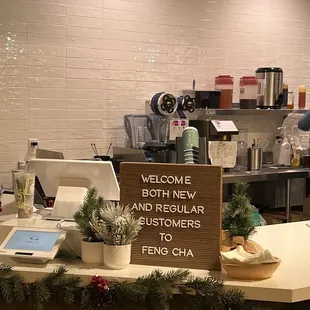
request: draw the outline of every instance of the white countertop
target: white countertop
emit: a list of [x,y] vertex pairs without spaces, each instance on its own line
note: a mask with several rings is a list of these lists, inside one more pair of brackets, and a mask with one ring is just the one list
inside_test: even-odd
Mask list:
[[[280,266],[271,279],[260,281],[238,281],[230,279],[226,275],[219,272],[212,272],[201,270],[190,270],[194,276],[206,277],[209,276],[217,277],[221,276],[225,281],[225,285],[230,288],[241,289],[245,294],[246,299],[283,302],[295,302],[310,299],[310,251],[308,247],[310,239],[310,229],[306,224],[310,222],[302,222],[259,227],[257,234],[252,238],[264,248],[270,250],[272,254],[282,259]],[[155,269],[160,269],[164,271],[172,270],[172,268],[166,267],[131,265],[126,270],[107,270],[103,268],[98,269],[91,266],[86,266],[81,263],[72,265],[66,264],[69,275],[79,275],[84,284],[90,283],[92,275],[99,274],[107,278],[117,278],[120,280],[133,280],[140,276],[148,274]],[[54,261],[44,265],[14,264],[6,260],[2,260],[3,263],[8,263],[14,266],[15,270],[21,272],[27,281],[32,282],[37,278],[49,273],[58,268],[62,264]]]
[[269,249],[273,255],[281,258],[281,263],[278,269],[270,279],[259,281],[235,281],[230,279],[226,276],[221,276],[225,281],[226,285],[232,288],[239,288],[244,292],[247,299],[284,302],[295,302],[310,299],[310,270],[309,266],[310,258],[310,251],[307,246],[310,239],[310,229],[306,224],[310,225],[309,221],[295,223],[283,224],[260,227],[257,230],[257,234],[252,238],[265,249]]

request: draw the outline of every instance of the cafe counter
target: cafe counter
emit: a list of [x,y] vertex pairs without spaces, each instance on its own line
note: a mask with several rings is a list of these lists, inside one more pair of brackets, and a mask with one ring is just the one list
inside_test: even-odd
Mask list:
[[[278,269],[270,279],[261,281],[239,281],[231,279],[225,273],[193,269],[190,270],[193,276],[206,277],[221,277],[225,282],[225,286],[229,288],[238,289],[244,292],[245,298],[251,300],[268,301],[284,303],[293,303],[310,299],[310,274],[309,259],[310,251],[307,245],[310,238],[310,222],[299,222],[293,223],[259,227],[253,239],[265,249],[269,249],[273,255],[279,257],[282,262]],[[26,281],[30,283],[54,271],[65,264],[68,275],[76,275],[80,277],[83,285],[89,284],[93,276],[97,274],[102,276],[109,280],[134,280],[141,276],[149,274],[156,269],[160,269],[165,272],[175,268],[154,266],[136,265],[129,265],[129,267],[123,270],[110,270],[85,265],[79,261],[72,263],[68,263],[63,261],[55,260],[43,265],[27,264],[19,264],[7,259],[0,259],[2,263],[11,265],[15,271],[19,272],[24,277]],[[10,230],[16,220],[2,223],[0,226],[0,234]],[[34,226],[41,226],[48,222],[41,220],[37,220]],[[1,240],[5,237],[1,235]]]

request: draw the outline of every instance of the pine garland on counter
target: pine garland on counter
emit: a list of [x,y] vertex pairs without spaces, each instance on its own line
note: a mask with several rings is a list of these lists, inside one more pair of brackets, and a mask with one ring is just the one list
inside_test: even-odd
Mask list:
[[9,306],[16,306],[21,303],[28,303],[33,310],[44,310],[46,305],[53,299],[61,300],[66,304],[80,304],[83,310],[92,310],[100,308],[126,309],[165,310],[169,310],[171,301],[176,293],[182,300],[182,307],[177,309],[214,310],[261,309],[253,307],[248,307],[244,300],[243,293],[237,290],[231,290],[225,289],[222,281],[212,278],[206,278],[194,277],[186,270],[182,270],[170,271],[166,273],[156,270],[147,276],[140,277],[134,282],[125,281],[123,282],[113,281],[109,282],[99,275],[95,275],[89,285],[83,287],[79,277],[66,275],[66,267],[61,267],[55,271],[32,283],[26,283],[21,275],[13,270],[12,267],[5,265],[0,265],[0,298]]

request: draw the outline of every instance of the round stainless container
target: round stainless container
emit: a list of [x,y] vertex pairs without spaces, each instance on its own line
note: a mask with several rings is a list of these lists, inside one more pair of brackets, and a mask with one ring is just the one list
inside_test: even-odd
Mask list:
[[263,152],[261,148],[257,148],[253,149],[254,148],[248,148],[247,151],[247,170],[250,171],[257,171],[262,169],[263,163]]
[[283,100],[283,69],[274,67],[267,68],[258,68],[256,71],[256,77],[258,80],[257,106],[257,107],[262,108],[280,108],[282,104]]

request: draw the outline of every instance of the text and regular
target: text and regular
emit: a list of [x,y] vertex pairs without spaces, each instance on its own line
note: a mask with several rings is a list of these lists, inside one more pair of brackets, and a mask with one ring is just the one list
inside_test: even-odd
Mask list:
[[[199,196],[192,183],[192,176],[186,176],[165,175],[147,174],[141,174],[142,185],[140,197],[143,201],[133,203],[131,207],[132,211],[137,212],[140,216],[141,224],[145,227],[153,227],[162,228],[163,232],[158,232],[159,241],[161,245],[157,246],[151,244],[155,240],[151,240],[149,245],[141,245],[141,255],[163,255],[161,256],[171,255],[174,257],[184,257],[193,258],[194,254],[191,249],[184,247],[176,246],[172,231],[178,231],[178,240],[180,237],[180,229],[191,229],[196,230],[201,228],[201,222],[198,216],[205,216],[205,207],[195,202],[200,201]],[[153,188],[160,184],[160,188]],[[163,244],[169,244],[169,247]]]

